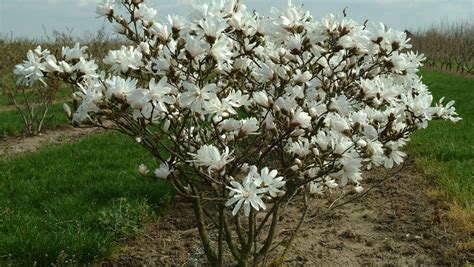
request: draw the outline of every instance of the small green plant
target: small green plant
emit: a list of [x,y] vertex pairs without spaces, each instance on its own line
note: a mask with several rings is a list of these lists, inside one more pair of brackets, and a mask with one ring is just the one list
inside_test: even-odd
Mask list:
[[45,84],[38,84],[31,87],[27,87],[15,84],[12,77],[8,75],[4,77],[0,80],[0,93],[9,100],[8,101],[14,108],[21,117],[24,135],[29,136],[37,135],[43,131],[46,121],[51,118],[50,112],[50,108],[56,94],[59,90],[60,86],[58,81],[54,81],[46,86]]

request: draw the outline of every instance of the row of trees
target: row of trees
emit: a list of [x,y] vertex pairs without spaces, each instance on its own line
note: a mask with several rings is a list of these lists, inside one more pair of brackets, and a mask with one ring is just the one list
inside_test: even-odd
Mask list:
[[454,22],[445,21],[434,25],[426,29],[421,29],[414,31],[408,33],[414,50],[424,53],[426,57],[425,65],[436,68],[463,73],[474,74],[474,24],[468,21],[455,23]]

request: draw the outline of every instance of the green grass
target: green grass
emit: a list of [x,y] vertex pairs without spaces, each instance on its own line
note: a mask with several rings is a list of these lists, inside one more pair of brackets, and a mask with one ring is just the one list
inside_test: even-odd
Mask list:
[[7,98],[4,94],[0,93],[0,106],[5,106],[10,104],[10,100],[9,102],[8,96]]
[[[9,110],[11,111],[0,112],[0,137],[5,136],[17,136],[23,134],[24,128],[23,121],[20,114],[17,110]],[[44,125],[47,129],[51,129],[68,122],[66,115],[64,114],[62,104],[53,104],[51,106]]]
[[445,103],[450,100],[456,100],[455,104],[456,110],[463,119],[459,122],[455,124],[448,121],[433,121],[428,128],[419,131],[413,135],[410,150],[411,154],[415,156],[417,164],[428,174],[434,176],[443,189],[451,199],[470,209],[474,209],[474,80],[456,75],[447,74],[430,70],[422,69],[419,74],[423,76],[424,83],[427,84],[434,97],[435,101],[445,95]]
[[164,182],[150,181],[138,175],[137,167],[141,162],[153,166],[152,156],[128,137],[115,133],[108,133],[100,135],[94,135],[72,144],[49,147],[39,152],[0,162],[0,267],[9,264],[23,266],[31,266],[35,261],[40,267],[57,263],[61,264],[74,262],[85,263],[110,255],[113,250],[113,241],[131,235],[135,235],[141,231],[144,223],[152,214],[152,210],[168,199],[172,193],[170,186]]

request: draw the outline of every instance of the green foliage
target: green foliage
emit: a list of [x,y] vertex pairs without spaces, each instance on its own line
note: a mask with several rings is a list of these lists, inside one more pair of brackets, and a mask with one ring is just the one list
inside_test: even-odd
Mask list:
[[50,147],[39,152],[0,162],[0,265],[10,264],[31,266],[35,262],[41,266],[75,262],[86,263],[109,255],[113,249],[113,241],[130,235],[139,234],[145,222],[153,215],[152,208],[158,207],[173,195],[170,186],[164,182],[151,181],[138,175],[137,166],[142,163],[154,166],[148,153],[129,138],[118,133],[109,133],[89,137],[76,143]]
[[455,124],[444,121],[433,121],[427,129],[421,130],[414,134],[410,146],[411,154],[415,156],[417,162],[423,169],[427,173],[434,176],[443,188],[453,200],[470,209],[474,209],[474,88],[474,80],[469,78],[423,69],[419,74],[423,76],[423,80],[428,86],[433,94],[436,102],[442,96],[446,96],[445,102],[452,100],[456,101],[455,106],[457,111],[463,119],[459,122]]

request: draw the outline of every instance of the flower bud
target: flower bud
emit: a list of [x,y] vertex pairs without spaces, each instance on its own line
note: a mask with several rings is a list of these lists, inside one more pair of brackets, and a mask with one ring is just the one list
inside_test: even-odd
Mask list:
[[145,42],[141,42],[137,50],[142,53],[147,55],[150,54],[150,48],[149,44]]
[[361,139],[357,141],[357,144],[358,146],[363,148],[367,146],[367,142],[365,140]]
[[233,176],[228,175],[224,177],[226,178],[225,179],[226,183],[230,183],[230,182],[235,180]]
[[317,148],[313,148],[312,151],[315,156],[321,155],[320,154],[320,153],[318,149]]
[[303,165],[302,161],[300,159],[296,158],[295,160],[295,164],[298,165],[298,166],[300,169]]
[[140,164],[138,170],[140,174],[140,175],[144,176],[148,176],[147,175],[149,172],[149,170],[145,164]]
[[265,91],[261,91],[257,92],[254,92],[252,95],[253,99],[257,104],[262,106],[266,108],[268,108],[270,105],[270,103],[267,95]]
[[273,109],[275,113],[279,113],[281,110],[281,109],[278,105],[274,105],[273,108]]
[[66,103],[63,104],[63,109],[68,119],[71,120],[72,118],[72,113],[70,108],[68,104]]
[[169,131],[169,128],[171,123],[170,120],[165,120],[164,124],[163,125],[162,130],[166,133],[170,132]]

